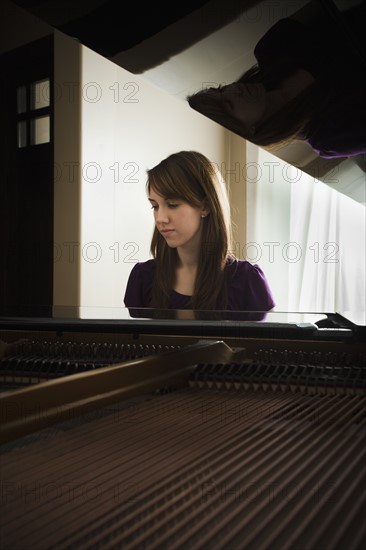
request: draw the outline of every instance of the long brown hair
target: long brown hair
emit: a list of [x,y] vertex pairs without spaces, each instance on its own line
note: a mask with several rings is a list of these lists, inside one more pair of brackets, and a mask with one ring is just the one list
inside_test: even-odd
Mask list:
[[[210,212],[202,221],[202,240],[199,255],[197,273],[193,295],[190,304],[191,309],[225,309],[227,299],[224,275],[224,270],[231,244],[231,234],[230,205],[226,185],[218,168],[206,157],[201,153],[194,151],[180,151],[169,156],[154,167],[148,170],[147,189],[148,194],[152,190],[166,198],[180,199],[195,207],[199,207],[204,203]],[[151,307],[158,308],[167,308],[172,288],[174,284],[175,274],[178,263],[178,254],[176,248],[170,248],[155,226],[152,238],[150,249],[152,255],[156,262],[156,267],[152,295]]]

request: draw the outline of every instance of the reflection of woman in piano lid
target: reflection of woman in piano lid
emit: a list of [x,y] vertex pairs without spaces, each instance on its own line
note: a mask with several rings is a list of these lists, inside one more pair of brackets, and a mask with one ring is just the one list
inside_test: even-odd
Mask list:
[[[365,66],[357,53],[365,49],[365,31],[366,1],[341,14],[339,23],[346,23],[345,28],[319,11],[319,6],[313,6],[312,17],[304,17],[302,10],[290,17],[279,20],[258,42],[254,51],[257,63],[235,82],[228,85],[204,89],[187,97],[190,106],[194,109],[255,144],[272,149],[285,145],[295,140],[306,141],[319,156],[326,158],[355,156],[366,152],[366,86],[364,78]],[[353,37],[361,49],[356,51],[347,41]],[[347,36],[346,29],[352,30],[353,36]]]
[[124,299],[125,305],[130,308],[217,310],[267,311],[275,306],[268,283],[260,267],[247,261],[237,259],[230,253],[231,233],[230,206],[225,183],[217,167],[201,153],[193,151],[182,151],[169,156],[147,172],[147,193],[154,214],[155,226],[150,248],[153,259],[138,263],[133,268],[130,274]]

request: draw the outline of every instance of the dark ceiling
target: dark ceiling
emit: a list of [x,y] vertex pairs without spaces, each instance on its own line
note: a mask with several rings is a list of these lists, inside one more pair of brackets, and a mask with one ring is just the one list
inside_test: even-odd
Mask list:
[[165,38],[163,48],[152,48],[147,45],[142,59],[128,57],[126,69],[134,73],[139,73],[158,65],[165,59],[182,51],[211,33],[237,18],[243,10],[257,4],[259,0],[187,0],[183,3],[157,0],[142,6],[140,2],[123,2],[119,0],[12,0],[12,2],[64,33],[78,39],[81,43],[105,57],[110,59],[120,53],[135,47],[164,30],[171,30]]
[[146,4],[142,10],[141,2],[123,2],[119,0],[90,0],[86,1],[50,0],[46,1],[28,0],[13,0],[15,4],[25,9],[66,34],[78,38],[80,42],[107,57],[114,55],[120,51],[130,48],[159,31],[207,3],[208,0],[186,0],[185,4],[178,3],[165,6],[159,0]]

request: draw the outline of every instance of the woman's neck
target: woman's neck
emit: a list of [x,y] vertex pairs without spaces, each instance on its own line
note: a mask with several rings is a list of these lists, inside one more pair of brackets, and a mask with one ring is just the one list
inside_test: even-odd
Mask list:
[[199,255],[199,251],[195,248],[181,248],[177,249],[178,259],[178,268],[183,268],[188,270],[197,269]]
[[183,250],[178,250],[179,261],[175,273],[175,281],[173,287],[175,291],[183,295],[192,296],[194,292],[195,283],[196,279],[198,263],[198,254],[191,251]]
[[177,268],[175,274],[175,279],[173,287],[174,290],[179,293],[188,296],[192,296],[194,292],[197,270],[197,265],[184,265]]

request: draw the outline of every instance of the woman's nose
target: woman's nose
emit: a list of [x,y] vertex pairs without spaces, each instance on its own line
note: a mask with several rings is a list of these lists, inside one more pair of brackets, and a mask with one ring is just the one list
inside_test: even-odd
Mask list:
[[169,219],[168,213],[167,209],[163,207],[159,207],[155,212],[155,218],[156,222],[158,222],[163,223],[168,221]]

